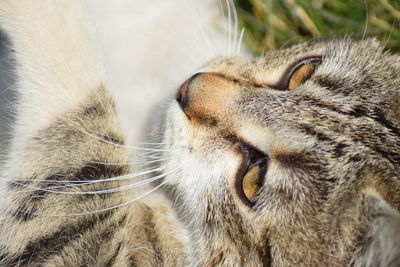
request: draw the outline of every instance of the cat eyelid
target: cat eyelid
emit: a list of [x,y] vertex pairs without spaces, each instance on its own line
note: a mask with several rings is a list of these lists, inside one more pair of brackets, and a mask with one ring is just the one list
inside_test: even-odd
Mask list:
[[242,162],[235,179],[235,184],[236,192],[238,196],[242,203],[251,208],[255,205],[255,198],[259,192],[262,188],[269,164],[269,160],[267,156],[263,153],[257,149],[249,145],[245,144],[241,144],[238,149],[243,156]]
[[[310,64],[314,64],[316,65],[322,62],[322,56],[320,55],[314,55],[312,56],[308,56],[299,60],[296,61],[287,68],[284,73],[278,84],[274,87],[277,89],[286,91],[289,90],[293,90],[289,88],[289,87],[291,79],[296,72],[298,70],[303,66]],[[307,77],[303,82],[308,79],[311,77]],[[313,72],[312,72],[310,76],[311,76]]]

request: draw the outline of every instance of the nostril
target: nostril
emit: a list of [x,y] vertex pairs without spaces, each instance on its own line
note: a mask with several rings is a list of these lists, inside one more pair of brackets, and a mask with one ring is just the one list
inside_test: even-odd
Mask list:
[[187,102],[187,93],[189,85],[192,79],[192,77],[191,77],[185,81],[180,87],[177,96],[177,100],[179,104],[180,104],[182,108],[184,104],[185,103]]
[[199,75],[202,73],[197,73],[193,75],[184,82],[179,89],[176,100],[177,100],[183,110],[188,104],[188,93],[191,82]]

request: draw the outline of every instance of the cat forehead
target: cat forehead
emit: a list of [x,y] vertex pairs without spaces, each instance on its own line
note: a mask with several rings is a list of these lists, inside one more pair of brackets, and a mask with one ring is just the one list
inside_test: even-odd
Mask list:
[[238,76],[236,77],[258,82],[275,83],[280,79],[281,75],[289,65],[303,58],[323,55],[327,43],[322,41],[320,42],[309,42],[296,45],[288,48],[268,51],[262,56],[255,59],[246,60],[239,57],[219,57],[214,59],[207,64],[203,70],[213,72],[223,73],[229,76]]
[[237,56],[233,57],[218,57],[209,62],[202,70],[203,71],[223,73],[229,76],[234,76],[248,80],[270,84],[278,82],[284,72],[293,64],[303,59],[315,57],[322,57],[332,63],[328,66],[332,69],[336,68],[344,70],[347,62],[351,59],[355,63],[364,64],[374,62],[373,56],[381,54],[382,48],[375,39],[359,40],[348,38],[349,39],[314,41],[302,43],[294,46],[277,50],[271,50],[265,53],[264,55],[252,60],[246,60]]

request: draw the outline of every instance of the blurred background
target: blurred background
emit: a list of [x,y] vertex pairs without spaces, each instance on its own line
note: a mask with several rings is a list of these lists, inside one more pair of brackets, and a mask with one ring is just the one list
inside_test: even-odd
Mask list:
[[388,48],[396,52],[400,50],[400,0],[237,0],[236,5],[241,24],[246,29],[244,37],[245,42],[252,52],[257,55],[261,54],[266,50],[278,48],[314,38],[338,37],[350,34],[360,37],[368,37],[375,36]]
[[[244,42],[250,52],[254,55],[261,55],[264,51],[286,46],[306,40],[317,38],[323,38],[338,37],[351,34],[361,38],[374,36],[378,38],[386,48],[395,52],[400,52],[400,0],[235,0],[235,4],[239,20],[239,27],[244,28]],[[12,89],[14,83],[13,66],[5,36],[0,33],[0,155],[3,150],[8,134],[13,111],[11,107],[15,100],[15,93]],[[221,0],[224,4],[227,0]]]

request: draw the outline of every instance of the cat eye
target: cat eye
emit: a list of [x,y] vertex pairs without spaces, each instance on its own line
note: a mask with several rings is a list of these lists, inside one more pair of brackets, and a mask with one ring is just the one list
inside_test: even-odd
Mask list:
[[311,57],[313,58],[308,58],[304,59],[299,62],[298,62],[291,67],[290,68],[286,75],[284,80],[286,85],[285,88],[288,90],[293,90],[297,88],[307,80],[308,80],[315,71],[317,67],[321,62],[321,57]]
[[245,198],[245,202],[250,206],[254,205],[256,196],[263,184],[266,172],[267,164],[265,157],[257,161],[249,166],[241,181],[241,186],[242,192]]
[[251,202],[253,202],[255,196],[258,191],[262,185],[262,181],[261,176],[262,175],[261,170],[261,166],[259,165],[255,165],[250,168],[243,178],[242,183],[243,192],[247,199]]

